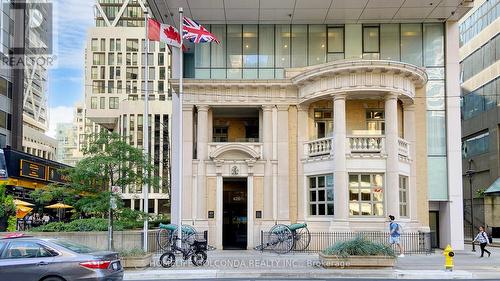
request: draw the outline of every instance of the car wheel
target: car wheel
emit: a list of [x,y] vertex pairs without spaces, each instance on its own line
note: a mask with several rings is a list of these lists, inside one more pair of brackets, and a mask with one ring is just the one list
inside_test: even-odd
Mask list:
[[39,281],[65,281],[64,279],[56,276],[50,276],[45,278],[44,278]]

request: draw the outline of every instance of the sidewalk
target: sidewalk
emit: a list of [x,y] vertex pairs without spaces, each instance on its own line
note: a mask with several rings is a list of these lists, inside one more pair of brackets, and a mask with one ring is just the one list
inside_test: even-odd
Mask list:
[[254,278],[265,277],[284,278],[288,277],[301,278],[376,278],[399,279],[469,279],[473,278],[492,279],[500,279],[500,248],[489,248],[493,255],[489,258],[479,258],[479,252],[472,253],[470,245],[466,245],[466,251],[456,251],[455,262],[455,268],[453,272],[447,272],[443,271],[444,258],[439,250],[430,255],[414,255],[398,258],[395,268],[391,269],[350,269],[344,268],[326,269],[320,266],[317,254],[295,253],[284,255],[278,255],[267,252],[263,253],[255,251],[217,251],[209,252],[207,264],[202,267],[194,267],[190,261],[177,261],[176,265],[169,269],[161,268],[158,262],[159,256],[155,256],[153,262],[155,266],[145,270],[126,270],[124,280],[165,279],[227,278]]

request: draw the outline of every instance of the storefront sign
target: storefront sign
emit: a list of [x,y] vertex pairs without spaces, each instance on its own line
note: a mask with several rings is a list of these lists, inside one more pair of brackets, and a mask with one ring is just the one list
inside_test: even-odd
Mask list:
[[64,183],[68,182],[68,177],[65,175],[61,174],[58,168],[56,168],[49,166],[48,169],[48,181],[58,183]]
[[40,180],[45,181],[46,179],[46,166],[44,165],[25,160],[21,159],[20,162],[21,169],[20,174],[22,176]]

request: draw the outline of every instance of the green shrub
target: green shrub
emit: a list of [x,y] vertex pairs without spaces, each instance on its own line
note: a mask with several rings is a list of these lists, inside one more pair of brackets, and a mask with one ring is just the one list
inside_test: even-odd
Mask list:
[[357,236],[356,238],[348,241],[337,242],[332,246],[328,247],[322,252],[327,255],[332,255],[339,256],[345,258],[349,256],[384,256],[395,257],[395,252],[390,246],[379,243],[373,242],[361,236]]
[[123,249],[119,251],[119,256],[122,257],[136,257],[143,256],[147,254],[143,249],[139,248],[134,248],[129,250]]
[[7,231],[10,232],[15,232],[16,230],[17,223],[17,219],[16,216],[11,216],[8,218],[7,225]]
[[149,224],[150,228],[155,228],[159,227],[160,223],[164,224],[168,224],[171,222],[170,217],[170,215],[159,215],[154,218],[150,220]]
[[[89,218],[87,219],[79,219],[72,221],[68,223],[60,222],[54,222],[44,225],[30,229],[35,232],[73,232],[96,231],[104,231],[108,230],[108,220],[101,218]],[[113,222],[114,230],[118,231],[122,230],[131,229],[135,229],[139,228],[143,225],[143,221],[122,221],[118,220]]]

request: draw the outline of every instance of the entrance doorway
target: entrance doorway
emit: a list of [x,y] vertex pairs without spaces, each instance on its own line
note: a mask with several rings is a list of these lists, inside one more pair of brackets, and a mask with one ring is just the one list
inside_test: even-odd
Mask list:
[[429,224],[431,239],[431,247],[434,248],[438,248],[439,246],[439,212],[437,211],[430,211],[429,214]]
[[223,239],[223,249],[246,249],[247,245],[247,178],[228,178],[223,180]]

